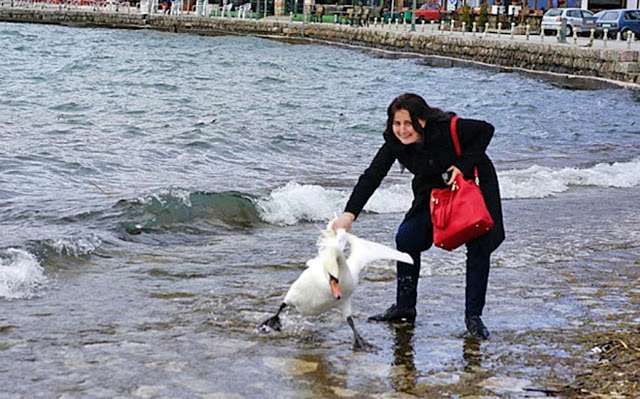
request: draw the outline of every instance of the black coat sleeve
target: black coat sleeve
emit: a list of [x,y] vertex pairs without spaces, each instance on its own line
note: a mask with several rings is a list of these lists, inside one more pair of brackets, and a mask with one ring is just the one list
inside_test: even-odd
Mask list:
[[349,212],[353,214],[357,217],[389,171],[396,159],[391,150],[389,144],[385,143],[378,151],[368,168],[363,172],[353,190],[345,207],[345,212]]
[[469,119],[459,119],[457,123],[457,131],[462,153],[461,157],[453,164],[460,169],[465,176],[470,176],[473,172],[473,167],[479,163],[484,155],[487,148],[493,136],[494,131],[494,127],[490,124],[484,121]]

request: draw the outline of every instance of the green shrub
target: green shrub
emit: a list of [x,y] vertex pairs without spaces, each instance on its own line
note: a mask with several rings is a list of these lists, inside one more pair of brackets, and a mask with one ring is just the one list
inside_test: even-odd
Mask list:
[[486,0],[482,2],[480,9],[480,11],[477,23],[480,30],[484,29],[485,25],[488,21],[488,5],[486,1]]
[[471,14],[471,10],[470,6],[466,5],[464,5],[462,9],[462,13],[461,15],[460,22],[465,24],[467,30],[471,29],[473,19]]

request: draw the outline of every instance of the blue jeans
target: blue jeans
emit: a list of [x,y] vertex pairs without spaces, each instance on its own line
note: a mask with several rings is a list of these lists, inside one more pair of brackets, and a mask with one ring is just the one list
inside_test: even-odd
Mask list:
[[[402,262],[397,262],[397,284],[396,303],[399,308],[415,308],[417,299],[417,286],[419,278],[421,253],[431,247],[433,242],[433,229],[429,209],[425,208],[406,218],[399,227],[396,236],[396,246],[398,250],[409,254],[414,261],[414,265],[407,264]],[[489,275],[491,251],[481,245],[480,240],[474,240],[467,243],[466,266],[465,316],[481,316],[484,307]]]

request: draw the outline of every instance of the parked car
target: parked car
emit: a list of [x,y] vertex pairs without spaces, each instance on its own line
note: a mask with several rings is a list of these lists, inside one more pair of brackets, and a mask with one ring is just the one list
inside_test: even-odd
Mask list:
[[617,9],[615,10],[605,10],[596,14],[596,29],[599,35],[604,35],[604,29],[607,29],[610,37],[615,37],[619,31],[622,33],[622,37],[626,38],[627,32],[632,32],[640,36],[640,10],[636,9]]
[[542,31],[546,35],[556,35],[562,23],[562,19],[565,19],[567,24],[566,31],[566,36],[572,36],[574,31],[578,34],[588,34],[592,28],[596,28],[596,22],[593,13],[588,10],[577,8],[551,8],[543,16],[541,26]]
[[421,6],[416,11],[416,21],[439,21],[443,17],[445,13],[438,2],[427,2]]

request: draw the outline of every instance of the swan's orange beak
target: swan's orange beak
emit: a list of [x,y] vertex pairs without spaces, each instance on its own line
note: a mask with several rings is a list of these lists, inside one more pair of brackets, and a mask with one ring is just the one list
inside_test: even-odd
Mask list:
[[330,288],[332,293],[336,300],[342,299],[341,298],[342,294],[339,285],[338,286],[339,280],[334,277],[330,275]]

